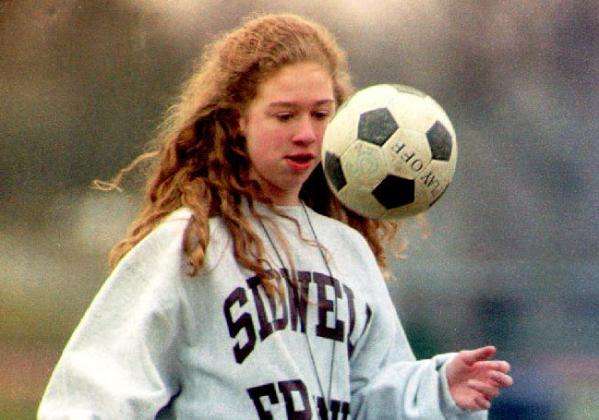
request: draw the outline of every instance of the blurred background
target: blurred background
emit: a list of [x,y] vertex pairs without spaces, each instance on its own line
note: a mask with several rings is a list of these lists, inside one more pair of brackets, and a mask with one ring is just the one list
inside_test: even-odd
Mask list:
[[66,341],[108,273],[106,252],[124,233],[138,206],[137,183],[127,183],[125,192],[104,193],[90,189],[92,179],[108,179],[140,153],[205,44],[252,12],[288,11],[302,14],[325,24],[347,50],[356,87],[385,82],[408,84],[428,93],[444,107],[457,129],[460,155],[454,184],[427,216],[429,237],[413,222],[405,228],[410,245],[405,258],[392,265],[397,279],[388,285],[416,352],[420,357],[492,343],[499,347],[499,356],[512,362],[515,385],[496,400],[490,416],[496,419],[599,419],[599,272],[598,225],[599,41],[599,9],[589,1],[557,1],[306,0],[298,1],[88,0],[0,0],[0,419],[33,418],[44,387]]

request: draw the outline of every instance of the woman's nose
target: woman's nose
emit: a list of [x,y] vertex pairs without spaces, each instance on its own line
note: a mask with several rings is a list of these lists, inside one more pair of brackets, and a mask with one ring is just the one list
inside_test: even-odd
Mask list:
[[316,128],[313,121],[308,117],[303,117],[298,123],[297,130],[293,138],[294,142],[304,143],[308,144],[316,141],[317,137],[317,133]]

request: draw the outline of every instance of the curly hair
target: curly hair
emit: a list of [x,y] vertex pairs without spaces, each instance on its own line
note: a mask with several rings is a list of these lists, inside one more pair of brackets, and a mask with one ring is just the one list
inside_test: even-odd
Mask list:
[[[103,189],[117,189],[123,176],[143,161],[154,160],[145,190],[143,208],[123,239],[114,246],[108,258],[112,269],[123,256],[147,235],[170,213],[183,205],[193,212],[184,234],[183,248],[193,276],[203,266],[209,241],[208,219],[214,216],[220,216],[233,237],[234,256],[240,264],[260,276],[266,289],[272,291],[272,282],[268,281],[269,271],[264,265],[264,244],[251,226],[241,208],[242,198],[248,199],[252,216],[258,217],[253,200],[264,202],[275,213],[279,213],[257,183],[249,178],[250,162],[238,121],[244,110],[256,95],[259,84],[284,65],[307,61],[320,63],[332,78],[336,105],[341,105],[353,91],[345,55],[329,32],[320,25],[295,15],[284,14],[255,17],[207,47],[177,101],[168,111],[155,139],[153,149],[139,156],[109,183],[96,182],[96,186]],[[399,228],[396,222],[370,220],[348,210],[336,198],[328,187],[320,164],[301,188],[300,199],[317,212],[344,222],[364,235],[384,272],[386,264],[382,241],[393,237]]]

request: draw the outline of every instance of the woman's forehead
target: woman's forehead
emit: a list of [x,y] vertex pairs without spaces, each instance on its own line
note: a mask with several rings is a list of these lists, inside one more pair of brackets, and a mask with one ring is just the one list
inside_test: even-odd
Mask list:
[[334,102],[333,82],[332,78],[324,67],[316,63],[309,62],[286,65],[259,84],[255,100],[267,106],[287,106],[299,103],[323,104],[327,102]]

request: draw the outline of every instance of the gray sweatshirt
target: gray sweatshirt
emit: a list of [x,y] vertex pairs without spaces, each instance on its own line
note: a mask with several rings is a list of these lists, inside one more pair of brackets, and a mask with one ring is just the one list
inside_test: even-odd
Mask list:
[[210,239],[205,265],[197,275],[190,278],[182,249],[182,236],[191,214],[185,207],[173,213],[122,259],[93,301],[67,345],[51,377],[38,411],[39,419],[134,419],[159,418],[204,419],[350,419],[387,419],[486,418],[486,411],[466,412],[455,405],[449,393],[444,367],[451,354],[440,355],[428,360],[415,360],[375,259],[364,237],[344,224],[308,209],[308,214],[329,261],[328,269],[318,248],[302,239],[314,239],[302,206],[281,208],[300,223],[301,237],[293,221],[272,215],[283,235],[278,236],[266,225],[286,268],[281,263],[259,223],[252,224],[264,242],[271,267],[285,276],[291,267],[280,247],[284,240],[292,251],[296,285],[287,284],[281,297],[268,296],[256,275],[238,264],[234,256],[231,235],[220,218],[210,218]]

